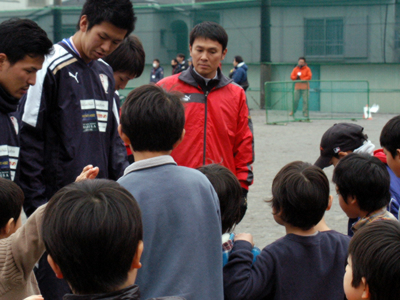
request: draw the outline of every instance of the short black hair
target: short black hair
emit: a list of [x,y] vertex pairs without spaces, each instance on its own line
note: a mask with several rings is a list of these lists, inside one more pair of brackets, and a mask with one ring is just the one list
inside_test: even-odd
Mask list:
[[144,69],[145,63],[145,52],[142,43],[136,35],[130,35],[129,37],[125,38],[123,42],[118,46],[116,50],[106,57],[104,59],[112,68],[114,72],[129,72],[130,74],[134,74],[136,78],[140,77]]
[[367,154],[350,153],[339,161],[334,170],[333,177],[333,181],[337,186],[338,193],[343,197],[343,201],[347,203],[347,199],[350,195],[356,197],[357,203],[361,210],[371,213],[384,207],[390,202],[390,177],[386,167],[378,158]]
[[304,60],[304,62],[306,62],[306,58],[304,57],[299,57],[298,61],[299,60]]
[[127,30],[127,36],[134,30],[135,26],[136,19],[134,12],[133,6],[130,0],[87,0],[84,5],[82,9],[81,14],[77,26],[77,30],[81,29],[80,28],[80,20],[83,15],[86,15],[88,22],[88,31],[94,26],[102,23],[103,22],[108,22],[121,29]]
[[386,150],[390,152],[394,159],[397,154],[397,149],[400,149],[400,115],[395,117],[394,117],[387,122],[383,128],[381,132],[380,138],[380,142],[381,146],[385,148]]
[[178,57],[185,59],[185,55],[182,53],[178,53],[177,56]]
[[156,58],[154,59],[152,60],[154,61],[158,61],[156,62],[160,63],[160,60]]
[[222,226],[222,233],[226,233],[232,231],[237,223],[239,223],[241,219],[241,215],[242,191],[241,186],[236,176],[227,168],[218,164],[210,164],[199,168],[198,168],[209,180],[214,188],[218,196],[220,207]]
[[53,260],[59,267],[65,279],[76,294],[88,294],[107,293],[113,291],[126,282],[128,273],[130,269],[139,243],[142,239],[143,232],[140,208],[132,195],[124,188],[114,181],[103,179],[96,179],[72,183],[58,191],[50,200],[44,212],[42,231],[46,249]]
[[243,58],[240,56],[235,56],[234,58],[237,63],[239,63],[243,62]]
[[184,128],[185,120],[184,108],[181,99],[182,95],[176,92],[166,92],[163,88],[151,84],[147,84],[135,89],[129,93],[121,109],[121,124],[122,130],[130,140],[132,146],[135,151],[148,151],[155,152],[172,150],[173,146],[181,137]]
[[365,226],[358,230],[350,241],[349,250],[349,255],[351,260],[353,277],[352,286],[357,288],[360,284],[364,276],[369,287],[369,291],[371,295],[370,300],[384,299],[386,300],[399,299],[400,287],[398,280],[400,277],[400,222],[393,220],[377,220]]
[[329,201],[329,182],[324,172],[319,168],[308,163],[300,161],[294,161],[284,166],[275,177],[272,186],[272,200],[268,201],[271,203],[275,215],[281,213],[280,217],[285,222],[295,227],[301,228],[303,230],[308,230],[320,222],[327,208]]
[[190,46],[192,46],[193,45],[196,38],[202,38],[209,39],[215,41],[216,41],[222,45],[222,50],[223,52],[226,48],[228,43],[228,36],[224,28],[220,25],[214,22],[206,21],[199,24],[198,24],[191,30],[190,35]]
[[53,44],[52,43],[47,36],[46,32],[33,21],[28,19],[23,19],[13,18],[0,23],[0,53],[6,54],[9,62],[12,65],[19,61],[24,59],[27,54],[32,57],[41,56],[43,57],[51,52]]
[[16,223],[21,214],[23,202],[24,202],[24,194],[21,189],[17,184],[10,180],[6,179],[0,177],[0,229],[5,227],[10,219],[13,218]]

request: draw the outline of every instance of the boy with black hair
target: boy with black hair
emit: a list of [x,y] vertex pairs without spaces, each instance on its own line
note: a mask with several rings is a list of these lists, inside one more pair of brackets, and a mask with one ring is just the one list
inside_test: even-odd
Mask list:
[[357,222],[353,224],[351,229],[354,233],[359,229],[369,223],[377,220],[384,219],[397,220],[386,208],[390,200],[390,193],[389,189],[390,183],[390,179],[389,174],[384,164],[377,158],[369,155],[352,153],[341,159],[334,170],[333,177],[333,181],[336,185],[336,190],[339,197],[339,203],[342,209],[349,218],[360,218]]
[[[246,209],[242,202],[242,193],[240,183],[234,174],[227,168],[218,164],[210,164],[197,169],[201,172],[208,178],[216,192],[219,200],[222,226],[222,244],[223,266],[225,266],[227,262],[233,246],[233,241],[235,234],[232,232],[235,227],[241,220]],[[260,252],[259,248],[254,247],[253,250],[254,259]]]
[[186,125],[185,123],[186,136],[181,145],[174,150],[171,155],[176,161],[178,165],[195,168],[212,163],[220,163],[232,171],[236,176],[241,184],[243,196],[243,203],[247,203],[246,199],[249,187],[253,182],[253,170],[252,165],[254,157],[252,123],[247,104],[244,90],[230,79],[223,75],[219,67],[221,61],[225,58],[227,51],[228,36],[223,27],[216,23],[207,21],[197,25],[191,30],[189,48],[193,63],[189,69],[178,75],[168,77],[156,83],[168,90],[175,90],[185,94],[183,100],[185,107]]
[[[22,190],[12,181],[0,178],[0,230],[1,234],[0,245],[0,298],[3,300],[11,300],[27,298],[24,300],[42,300],[36,279],[33,272],[33,268],[45,250],[41,232],[42,217],[45,206],[40,207],[27,221],[21,228],[21,214],[24,197]],[[83,170],[80,175],[76,178],[76,181],[95,178],[98,173],[98,169],[88,164]],[[34,296],[30,295],[37,294]]]
[[19,121],[15,115],[20,98],[25,94],[30,86],[35,84],[36,80],[36,74],[42,67],[45,55],[49,54],[52,47],[52,43],[48,38],[46,32],[38,26],[35,22],[25,19],[11,19],[0,23],[0,129],[0,162],[1,166],[0,171],[0,178],[6,178],[12,180],[18,179],[19,161]]
[[397,177],[400,177],[400,116],[396,116],[389,120],[383,128],[381,132],[380,139],[380,143],[386,155],[387,159],[387,163]]
[[[120,99],[118,90],[124,89],[129,81],[134,79],[140,77],[144,69],[145,61],[145,54],[142,43],[137,36],[132,34],[133,35],[128,36],[115,51],[104,59],[113,69],[115,84],[115,88],[114,101],[116,102],[119,112],[120,104]],[[132,153],[128,145],[125,145],[129,163],[134,161]],[[119,125],[119,117],[117,121]]]
[[[368,139],[368,135],[364,133],[364,128],[358,124],[350,123],[337,123],[328,129],[322,136],[320,144],[320,156],[315,163],[315,165],[323,169],[331,165],[336,166],[341,159],[351,153],[355,153],[373,155],[384,162],[390,176],[390,189],[391,199],[388,206],[388,210],[397,218],[400,204],[400,181],[386,163],[387,161],[385,154],[379,149],[375,150],[375,145]],[[351,229],[353,223],[357,222],[359,218],[350,218],[348,224],[348,235],[350,236],[354,235]]]
[[299,161],[295,161],[284,166],[274,178],[272,186],[272,209],[275,221],[286,228],[286,236],[265,247],[257,258],[256,262],[252,265],[253,256],[251,252],[253,244],[253,240],[251,234],[238,234],[235,238],[234,246],[227,265],[224,268],[224,287],[225,299],[340,299],[344,299],[343,282],[344,268],[347,256],[349,237],[334,231],[319,232],[314,228],[320,221],[328,205],[329,199],[329,182],[323,171],[318,167]]
[[[28,217],[39,206],[47,202],[54,193],[64,186],[74,181],[79,172],[85,165],[92,164],[99,167],[99,177],[117,180],[122,174],[124,169],[128,164],[126,151],[117,131],[119,114],[117,105],[113,99],[115,84],[111,67],[101,59],[113,52],[134,29],[135,17],[131,0],[87,0],[83,6],[76,33],[72,37],[65,39],[54,46],[54,53],[46,57],[43,68],[39,73],[36,84],[29,89],[27,95],[22,98],[19,108],[22,116],[20,161],[21,171],[20,184],[26,196],[24,209]],[[44,257],[39,263],[37,275],[41,291],[45,299],[58,300],[68,289],[67,284],[55,278]]]
[[29,296],[41,294],[40,293],[33,271],[34,266],[45,250],[40,231],[42,213],[43,209],[39,209],[32,217],[28,219],[25,225],[21,228],[21,214],[24,195],[20,187],[12,181],[0,177],[0,230],[1,234],[0,247],[0,299],[7,300],[23,299]]
[[357,231],[350,243],[349,250],[348,264],[344,278],[344,290],[348,300],[353,300],[366,299],[375,300],[379,299],[392,300],[399,299],[400,291],[400,287],[399,283],[400,277],[400,262],[399,258],[400,252],[400,225],[398,221],[383,220],[382,221],[371,223]]
[[118,130],[125,143],[131,146],[135,161],[125,170],[124,176],[117,181],[130,191],[138,202],[141,209],[143,218],[145,251],[141,259],[143,266],[138,273],[137,282],[141,289],[144,298],[163,296],[181,296],[192,300],[223,299],[222,280],[221,227],[218,198],[209,180],[197,170],[178,166],[170,155],[171,151],[178,146],[184,136],[185,113],[180,94],[169,93],[157,86],[150,84],[135,89],[129,94],[121,110],[121,124]]
[[139,287],[134,285],[137,271],[142,266],[140,260],[143,250],[143,230],[140,210],[138,204],[130,193],[114,181],[102,179],[82,181],[68,185],[56,193],[49,202],[44,212],[42,230],[44,243],[48,254],[48,260],[57,277],[64,278],[69,283],[74,295],[65,295],[63,299],[140,299]]
[[[140,77],[144,69],[145,61],[145,53],[142,44],[140,40],[137,36],[133,34],[124,39],[124,40],[118,47],[114,52],[104,58],[104,61],[110,65],[113,70],[113,72],[115,83],[115,90],[117,91],[125,88],[129,80]],[[119,106],[118,98],[116,99]]]

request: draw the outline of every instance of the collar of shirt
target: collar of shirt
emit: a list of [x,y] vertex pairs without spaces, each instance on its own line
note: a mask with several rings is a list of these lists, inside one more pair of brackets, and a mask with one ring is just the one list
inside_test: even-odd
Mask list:
[[124,172],[124,176],[131,172],[158,166],[168,164],[173,164],[177,165],[177,164],[172,157],[173,156],[167,155],[163,155],[155,157],[138,161],[133,163],[126,168]]

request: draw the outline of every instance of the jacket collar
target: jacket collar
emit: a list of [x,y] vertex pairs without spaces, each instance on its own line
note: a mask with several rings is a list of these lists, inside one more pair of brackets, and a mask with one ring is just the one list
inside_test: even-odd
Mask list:
[[19,99],[13,97],[4,90],[2,86],[0,86],[0,111],[7,114],[13,112],[15,112],[17,109],[19,101]]
[[124,176],[128,174],[129,173],[140,170],[159,166],[169,164],[173,164],[177,165],[172,156],[168,155],[161,155],[163,156],[159,156],[151,158],[138,161],[133,163],[126,168],[124,172]]
[[132,285],[122,290],[104,294],[100,294],[82,295],[66,294],[63,298],[63,300],[140,300],[140,294],[139,287],[136,285]]
[[215,79],[210,80],[210,81],[206,87],[204,79],[201,76],[197,75],[193,68],[193,65],[186,70],[181,73],[178,78],[182,81],[197,88],[204,90],[210,90],[213,88],[217,89],[225,86],[232,82],[233,80],[229,78],[222,74],[220,68],[218,68],[217,73],[217,78]]

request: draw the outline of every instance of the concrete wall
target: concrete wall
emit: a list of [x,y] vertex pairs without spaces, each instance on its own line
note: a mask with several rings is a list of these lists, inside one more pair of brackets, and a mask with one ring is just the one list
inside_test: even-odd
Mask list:
[[394,39],[395,5],[387,5],[386,39],[385,35],[386,5],[375,5],[369,6],[365,5],[353,6],[340,6],[272,7],[271,14],[272,58],[273,62],[295,62],[299,56],[305,56],[304,49],[305,19],[332,18],[343,18],[344,50],[343,55],[336,57],[332,56],[320,57],[308,57],[310,61],[366,62],[393,62],[395,58]]

